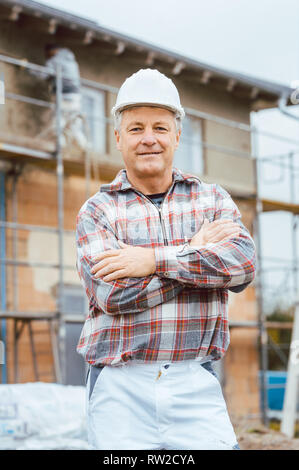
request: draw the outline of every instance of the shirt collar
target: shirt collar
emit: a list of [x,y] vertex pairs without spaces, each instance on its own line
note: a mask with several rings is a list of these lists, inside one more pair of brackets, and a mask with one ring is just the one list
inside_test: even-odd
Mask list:
[[[118,173],[115,178],[111,183],[105,184],[101,186],[100,191],[104,192],[125,191],[131,188],[134,189],[127,177],[127,173],[125,169],[121,169]],[[180,170],[174,167],[172,171],[173,178],[173,182],[182,182],[191,183],[195,181],[199,182],[199,178],[193,175],[184,173]]]

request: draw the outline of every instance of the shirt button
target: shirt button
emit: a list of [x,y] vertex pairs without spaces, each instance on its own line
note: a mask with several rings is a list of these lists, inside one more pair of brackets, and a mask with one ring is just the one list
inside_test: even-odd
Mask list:
[[164,275],[167,277],[169,277],[170,273],[169,275],[169,272],[165,272]]

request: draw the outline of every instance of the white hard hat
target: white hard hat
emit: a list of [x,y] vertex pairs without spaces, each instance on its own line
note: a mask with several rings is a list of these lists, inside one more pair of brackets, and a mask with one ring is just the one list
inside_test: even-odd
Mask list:
[[180,99],[178,91],[172,80],[157,70],[147,68],[149,69],[141,69],[126,79],[120,88],[117,97],[116,103],[111,112],[114,116],[125,109],[136,106],[155,106],[165,108],[173,112],[183,120],[185,113],[180,103]]

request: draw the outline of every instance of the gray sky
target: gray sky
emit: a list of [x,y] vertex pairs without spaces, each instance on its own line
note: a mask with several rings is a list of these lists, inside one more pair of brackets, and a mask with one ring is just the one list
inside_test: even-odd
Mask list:
[[[101,25],[156,45],[221,68],[288,85],[295,80],[299,80],[299,0],[153,0],[149,1],[131,0],[64,0],[62,8],[60,0],[48,0],[39,2],[97,21]],[[264,213],[261,220],[262,234],[262,252],[265,257],[275,256],[292,261],[290,218],[288,213]],[[289,174],[272,165],[264,165],[260,188],[262,196],[267,198],[289,200]],[[259,128],[295,139],[299,141],[299,123],[282,116],[278,110],[267,110],[254,116],[254,122]],[[291,278],[282,271],[278,272],[273,270],[267,280],[272,289],[267,290],[267,297],[275,300],[283,292],[283,299],[290,298],[287,288],[291,286]],[[268,155],[288,152],[295,148],[293,144],[282,144],[272,139],[259,138],[259,155]],[[299,253],[299,231],[297,230],[298,248]],[[297,191],[297,202],[299,202],[299,191]],[[274,265],[268,262],[265,266]],[[299,177],[296,181],[298,187]],[[299,157],[297,163],[299,168]]]
[[48,0],[40,2],[93,20],[106,27],[186,55],[210,64],[244,73],[273,81],[289,84],[291,80],[299,79],[299,0],[152,0],[148,1],[132,0],[63,0]]

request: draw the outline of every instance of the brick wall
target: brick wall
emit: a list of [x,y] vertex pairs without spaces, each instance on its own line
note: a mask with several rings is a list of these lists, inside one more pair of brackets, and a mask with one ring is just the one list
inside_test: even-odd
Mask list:
[[[224,361],[224,371],[225,381],[224,392],[230,413],[239,415],[258,413],[258,389],[257,378],[258,370],[257,331],[246,329],[231,329],[231,343]],[[17,186],[18,223],[57,227],[57,190],[55,173],[27,165],[19,178]],[[38,312],[56,309],[56,288],[58,280],[58,271],[51,268],[17,267],[17,309]],[[57,235],[22,230],[19,233],[17,247],[19,260],[58,262],[57,253]],[[74,231],[77,214],[86,197],[84,178],[77,176],[66,176],[64,186],[64,213],[65,229]],[[53,381],[53,362],[47,321],[34,321],[33,326],[35,334],[39,370],[42,374],[41,381]],[[255,286],[250,286],[244,292],[237,294],[230,293],[229,316],[230,320],[242,321],[256,319]],[[34,381],[34,371],[30,348],[30,340],[27,326],[25,326],[19,343],[19,382]],[[13,320],[8,320],[8,382],[14,382],[13,344]],[[14,272],[12,267],[7,267],[7,288],[8,309],[14,309]],[[242,213],[245,225],[251,230],[254,213],[253,206],[236,200]],[[75,240],[70,235],[65,244],[65,264],[74,264],[75,256]],[[11,180],[7,186],[7,220],[12,221]],[[81,285],[78,276],[75,270],[64,272],[68,283]],[[12,258],[12,230],[7,230],[7,256]],[[92,181],[91,195],[98,190],[100,183]]]

